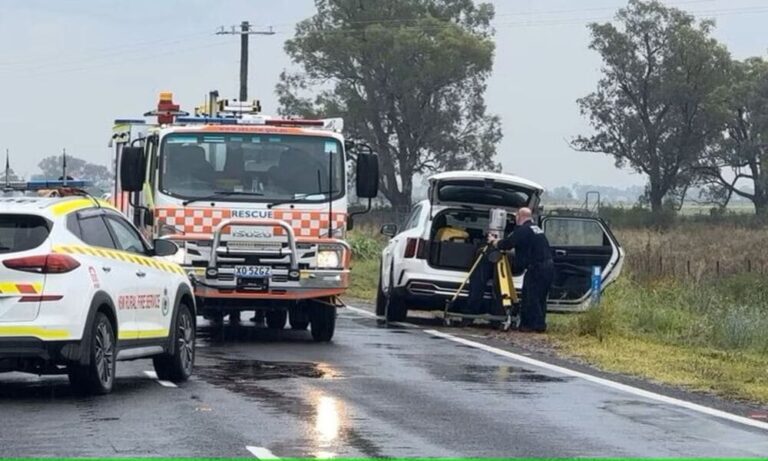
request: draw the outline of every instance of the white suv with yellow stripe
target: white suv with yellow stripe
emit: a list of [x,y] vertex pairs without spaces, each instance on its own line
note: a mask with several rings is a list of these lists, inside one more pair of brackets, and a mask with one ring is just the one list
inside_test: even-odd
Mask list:
[[0,198],[0,372],[19,371],[40,374],[67,373],[72,385],[91,393],[108,393],[113,387],[116,361],[152,357],[158,378],[174,381],[184,381],[190,376],[194,362],[195,308],[192,286],[180,266],[165,260],[177,251],[176,244],[160,239],[150,246],[129,221],[107,204],[79,196],[61,198],[11,197]]

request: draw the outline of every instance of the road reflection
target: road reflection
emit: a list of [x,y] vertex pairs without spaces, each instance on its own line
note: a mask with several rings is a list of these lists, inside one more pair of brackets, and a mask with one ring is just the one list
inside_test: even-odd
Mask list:
[[316,458],[323,459],[333,458],[337,456],[332,450],[341,434],[342,427],[345,422],[346,414],[344,406],[342,402],[335,398],[327,395],[318,394],[314,399],[315,411],[315,433],[318,450],[315,454]]

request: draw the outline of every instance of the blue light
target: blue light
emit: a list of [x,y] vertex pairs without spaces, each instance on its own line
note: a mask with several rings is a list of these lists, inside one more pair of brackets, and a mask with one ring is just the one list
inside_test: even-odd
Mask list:
[[78,180],[69,180],[65,181],[61,180],[33,180],[20,185],[23,190],[30,190],[53,189],[66,187],[75,188],[84,188],[92,185],[90,181]]

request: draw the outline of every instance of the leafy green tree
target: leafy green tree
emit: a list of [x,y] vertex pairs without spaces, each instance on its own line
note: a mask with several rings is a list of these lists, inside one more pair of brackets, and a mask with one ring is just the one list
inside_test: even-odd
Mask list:
[[654,214],[662,213],[666,198],[680,197],[685,189],[696,177],[695,164],[720,135],[725,114],[725,86],[729,79],[730,59],[729,52],[710,35],[715,23],[708,20],[698,21],[689,14],[656,1],[630,0],[627,6],[616,14],[616,23],[591,24],[591,48],[599,53],[603,60],[602,75],[596,91],[578,101],[582,114],[588,116],[595,133],[589,136],[578,136],[572,143],[577,150],[604,153],[614,157],[617,167],[628,166],[648,177],[646,195]]
[[757,215],[768,216],[768,63],[761,58],[751,58],[744,61],[734,63],[733,75],[728,102],[728,116],[722,138],[700,161],[700,170],[704,180],[709,186],[706,190],[706,196],[711,200],[726,205],[733,195],[752,201]]
[[348,136],[369,142],[381,158],[381,191],[394,207],[402,207],[411,205],[414,175],[449,169],[471,168],[495,170],[500,167],[494,160],[501,133],[498,117],[487,114],[483,95],[492,69],[494,46],[490,24],[495,12],[490,4],[476,4],[471,0],[316,0],[317,14],[297,24],[296,35],[285,43],[285,50],[302,71],[295,73],[283,72],[277,88],[283,114],[309,116],[343,116]]
[[[110,169],[103,165],[91,163],[79,158],[73,156],[67,155],[67,176],[79,180],[86,180],[92,182],[93,186],[102,191],[106,191],[111,190],[114,180],[114,176]],[[56,180],[61,177],[63,172],[63,157],[59,155],[46,157],[37,164],[43,178]]]

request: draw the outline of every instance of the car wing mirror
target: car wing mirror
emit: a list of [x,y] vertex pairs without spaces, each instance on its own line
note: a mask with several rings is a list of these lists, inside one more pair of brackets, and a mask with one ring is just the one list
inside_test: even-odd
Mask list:
[[153,255],[162,257],[175,255],[178,252],[179,248],[175,243],[169,240],[163,239],[155,239],[153,243]]
[[389,223],[381,226],[380,231],[381,234],[389,237],[393,237],[397,234],[398,228],[396,224]]

